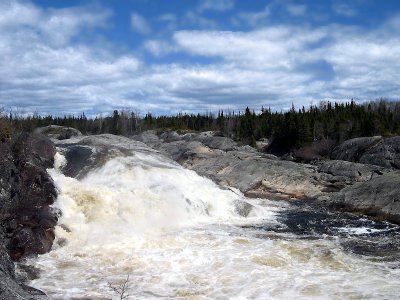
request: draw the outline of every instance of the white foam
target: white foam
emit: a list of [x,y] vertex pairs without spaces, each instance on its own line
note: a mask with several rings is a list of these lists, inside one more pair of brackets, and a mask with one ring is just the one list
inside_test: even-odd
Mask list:
[[384,232],[388,230],[386,229],[380,229],[365,227],[340,227],[342,228],[338,228],[338,231],[345,233],[347,233],[357,235],[362,235],[374,233],[379,232]]
[[[70,233],[62,233],[60,228],[56,233],[66,239],[71,243],[91,243],[95,245],[100,242],[113,244],[116,240],[130,242],[138,236],[143,236],[151,234],[160,234],[183,227],[204,222],[240,222],[241,216],[237,214],[234,201],[246,201],[240,193],[220,189],[211,181],[201,177],[192,171],[184,169],[172,161],[163,161],[161,156],[141,153],[128,157],[118,157],[110,159],[103,166],[88,173],[82,180],[66,177],[58,169],[66,162],[62,155],[56,154],[56,170],[50,171],[60,191],[60,195],[56,204],[63,214],[59,222],[62,226],[70,229]],[[251,214],[256,217],[257,213]]]
[[54,159],[54,167],[56,171],[60,172],[63,167],[67,164],[67,160],[66,159],[63,155],[58,152],[56,152]]

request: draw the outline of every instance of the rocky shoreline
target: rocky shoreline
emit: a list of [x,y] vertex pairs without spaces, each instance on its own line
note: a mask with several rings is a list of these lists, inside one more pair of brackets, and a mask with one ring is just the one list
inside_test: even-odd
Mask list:
[[54,210],[51,206],[54,202],[57,195],[55,186],[51,178],[46,172],[46,168],[52,168],[54,163],[55,147],[53,143],[43,135],[22,133],[12,139],[2,139],[0,147],[0,154],[2,158],[0,162],[0,236],[1,240],[0,249],[0,299],[49,299],[45,294],[24,284],[24,276],[16,273],[14,262],[23,260],[24,258],[50,251],[55,237],[54,228],[57,223],[59,212]]
[[158,132],[146,131],[128,138],[108,134],[84,137],[79,132],[70,128],[60,128],[53,126],[38,130],[50,136],[59,148],[68,148],[65,154],[70,165],[63,170],[66,175],[74,177],[83,176],[87,168],[102,162],[106,155],[123,155],[133,149],[141,151],[157,151],[171,158],[183,166],[211,179],[222,186],[237,188],[248,197],[264,198],[274,200],[301,200],[314,201],[334,209],[368,215],[377,219],[400,223],[400,190],[397,186],[400,181],[400,137],[383,138],[379,137],[364,137],[346,141],[333,150],[329,159],[320,159],[305,163],[288,160],[289,154],[280,158],[271,154],[265,153],[247,145],[239,145],[230,138],[219,136],[217,132],[189,132],[179,133],[175,131]]
[[275,200],[305,199],[309,201],[315,201],[331,208],[349,212],[365,214],[371,217],[400,224],[400,171],[396,169],[397,162],[400,156],[400,137],[386,139],[381,137],[367,138],[360,138],[347,141],[335,149],[332,154],[338,159],[331,159],[315,161],[311,164],[300,163],[284,160],[270,154],[262,153],[249,146],[240,146],[231,139],[219,136],[212,132],[180,134],[174,131],[158,134],[153,131],[146,131],[132,138],[140,141],[172,158],[185,167],[193,170],[203,176],[210,178],[221,185],[237,188],[248,197],[266,198]]

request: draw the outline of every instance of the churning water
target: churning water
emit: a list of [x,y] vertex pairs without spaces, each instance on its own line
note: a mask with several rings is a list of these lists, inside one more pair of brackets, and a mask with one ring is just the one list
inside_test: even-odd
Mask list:
[[386,223],[379,223],[349,215],[341,215],[302,205],[256,199],[247,199],[237,191],[221,189],[212,182],[156,154],[137,153],[130,156],[111,158],[101,166],[93,169],[80,180],[64,176],[60,171],[64,158],[57,153],[56,160],[58,167],[50,172],[60,191],[56,205],[63,213],[56,231],[56,241],[52,251],[28,262],[41,272],[30,284],[44,291],[54,299],[120,299],[110,286],[118,287],[129,277],[126,291],[130,299],[158,298],[175,299],[394,299],[399,297],[400,275],[399,227]]

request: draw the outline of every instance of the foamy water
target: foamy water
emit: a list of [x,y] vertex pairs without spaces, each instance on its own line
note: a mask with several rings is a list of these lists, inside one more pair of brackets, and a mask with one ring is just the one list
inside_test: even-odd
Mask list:
[[[397,298],[400,279],[399,267],[397,262],[372,259],[343,250],[339,237],[300,238],[289,231],[258,230],[256,224],[274,228],[285,228],[278,217],[280,212],[289,209],[289,204],[256,199],[246,199],[240,193],[221,189],[212,182],[156,154],[137,153],[131,156],[110,158],[103,166],[93,170],[80,180],[64,176],[60,171],[63,164],[63,156],[56,154],[56,169],[49,171],[60,191],[56,206],[62,210],[63,214],[56,229],[56,241],[52,251],[28,262],[41,270],[41,276],[29,283],[42,290],[55,299],[119,299],[119,295],[109,288],[109,284],[116,286],[123,283],[129,274],[127,290],[130,299],[160,298],[173,299],[391,299]],[[246,216],[240,213],[244,203],[250,203],[253,207]],[[348,231],[361,234],[369,228],[349,228]]]

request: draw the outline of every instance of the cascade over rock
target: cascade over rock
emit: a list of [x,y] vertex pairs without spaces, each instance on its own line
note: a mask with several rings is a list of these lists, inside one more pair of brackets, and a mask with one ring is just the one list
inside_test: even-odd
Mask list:
[[[180,135],[176,132],[170,133],[164,133],[159,136],[153,131],[148,131],[132,137],[143,142],[169,156],[184,166],[212,179],[222,185],[237,188],[249,197],[258,197],[272,199],[305,199],[316,200],[329,206],[362,213],[399,223],[400,209],[396,204],[391,205],[377,199],[387,199],[391,193],[391,184],[382,185],[381,189],[375,189],[374,198],[367,193],[358,193],[358,197],[363,201],[352,201],[351,197],[344,197],[354,189],[374,189],[377,183],[389,177],[391,182],[400,182],[400,174],[390,168],[396,160],[398,150],[397,143],[400,137],[395,137],[384,140],[384,148],[394,155],[388,156],[392,161],[375,158],[374,160],[366,158],[372,157],[373,150],[383,157],[384,153],[378,151],[377,145],[382,142],[382,137],[360,138],[347,141],[336,149],[333,154],[337,159],[333,160],[323,160],[314,164],[303,164],[285,160],[280,160],[275,156],[262,153],[249,146],[240,146],[230,139],[225,137],[214,136],[212,132],[202,133],[188,133]],[[381,179],[377,179],[385,174],[389,174]],[[344,189],[342,193],[337,193]],[[363,161],[359,163],[354,161]]]
[[[161,297],[172,298],[198,297],[217,298],[241,297],[248,298],[273,298],[277,295],[287,298],[331,297],[344,298],[351,296],[357,298],[370,297],[393,298],[397,293],[398,269],[390,267],[399,259],[399,226],[385,222],[379,222],[352,214],[336,212],[317,202],[300,201],[313,199],[331,205],[335,199],[339,199],[337,208],[354,212],[353,206],[339,206],[354,196],[367,201],[367,194],[377,193],[373,198],[377,205],[364,213],[378,212],[377,216],[395,220],[393,214],[384,216],[383,206],[390,203],[376,200],[382,193],[394,189],[397,173],[392,169],[340,160],[321,161],[312,165],[286,161],[260,152],[209,132],[183,134],[176,132],[161,134],[148,132],[136,137],[140,141],[113,135],[79,136],[55,141],[58,151],[55,156],[55,168],[48,171],[58,188],[59,193],[56,205],[63,213],[56,228],[56,238],[52,252],[29,260],[29,264],[42,273],[29,283],[57,299],[115,298],[109,284],[127,281],[127,274],[131,274],[128,291],[131,298]],[[380,180],[387,182],[386,176],[393,176],[393,183],[384,186]],[[397,197],[395,193],[388,193],[386,200]],[[365,184],[369,184],[373,188],[364,193]],[[298,201],[272,201],[266,199],[285,199]],[[181,165],[167,157],[174,157]],[[196,172],[214,180],[198,176]]]

